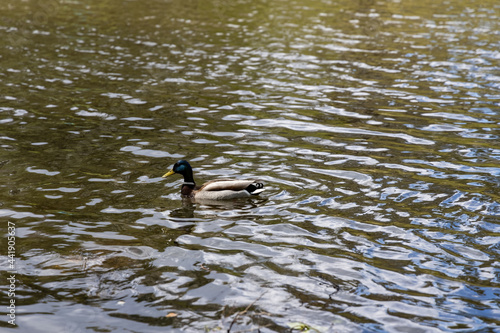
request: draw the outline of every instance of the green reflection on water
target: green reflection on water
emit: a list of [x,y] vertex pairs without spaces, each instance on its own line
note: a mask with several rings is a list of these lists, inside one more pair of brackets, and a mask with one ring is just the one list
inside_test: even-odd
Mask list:
[[[146,332],[157,326],[198,330],[230,327],[235,311],[242,311],[264,293],[239,329],[269,325],[278,332],[293,323],[352,331],[367,329],[390,331],[393,320],[404,328],[483,329],[500,325],[494,305],[498,283],[498,157],[498,7],[494,1],[437,3],[431,2],[231,1],[10,1],[0,4],[1,105],[0,198],[2,215],[18,224],[19,292],[25,311],[21,329],[30,330],[42,316],[47,323],[68,316],[61,304],[68,302],[78,310],[90,304],[96,324],[76,319],[77,330],[132,330]],[[222,205],[183,205],[178,196],[179,182],[166,182],[158,178],[180,157],[194,162],[197,181],[223,176],[264,177],[270,187],[264,200]],[[180,315],[175,319],[164,317],[172,310]],[[373,308],[384,310],[374,319]]]

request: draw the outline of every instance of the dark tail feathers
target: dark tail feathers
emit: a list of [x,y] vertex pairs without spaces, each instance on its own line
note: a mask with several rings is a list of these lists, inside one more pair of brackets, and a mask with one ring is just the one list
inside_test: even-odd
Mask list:
[[245,190],[251,194],[253,195],[257,195],[264,191],[264,184],[262,183],[253,183],[248,186],[247,186]]

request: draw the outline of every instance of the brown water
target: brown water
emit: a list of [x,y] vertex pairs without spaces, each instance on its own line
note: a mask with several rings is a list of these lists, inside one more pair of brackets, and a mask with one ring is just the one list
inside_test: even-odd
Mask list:
[[[27,1],[9,0],[0,2],[0,197],[2,274],[0,331],[11,328],[6,308],[14,299],[17,332],[284,332],[308,329],[313,332],[500,332],[500,181],[500,4],[496,1],[283,1],[111,0]],[[261,177],[269,189],[258,199],[216,204],[182,202],[179,195],[180,177],[160,178],[181,157],[192,162],[198,182],[222,176],[240,178]],[[15,228],[15,296],[9,295],[8,221]]]

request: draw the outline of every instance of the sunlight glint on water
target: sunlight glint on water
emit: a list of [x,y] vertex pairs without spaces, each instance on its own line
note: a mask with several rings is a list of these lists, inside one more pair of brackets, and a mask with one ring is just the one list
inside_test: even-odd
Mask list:
[[[0,215],[5,222],[1,244],[7,244],[7,221],[16,226],[16,322],[19,332],[158,332],[242,331],[279,332],[308,329],[323,332],[496,332],[499,328],[500,179],[499,6],[495,1],[442,3],[393,1],[362,2],[304,1],[149,1],[65,2],[54,0],[42,3],[9,1],[0,5],[1,78],[0,83]],[[179,159],[190,160],[198,183],[219,177],[260,178],[266,182],[267,191],[250,201],[185,203],[179,196],[181,177],[160,178]],[[0,305],[9,304],[8,285],[3,283]],[[4,282],[11,275],[6,265],[1,271]],[[5,315],[0,327],[11,328]],[[7,263],[6,245],[0,254]]]

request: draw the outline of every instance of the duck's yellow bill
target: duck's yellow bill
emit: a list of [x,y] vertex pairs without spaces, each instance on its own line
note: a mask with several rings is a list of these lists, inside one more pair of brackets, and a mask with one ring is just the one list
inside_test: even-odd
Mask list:
[[165,178],[175,173],[173,169],[172,169],[168,172],[161,177]]

